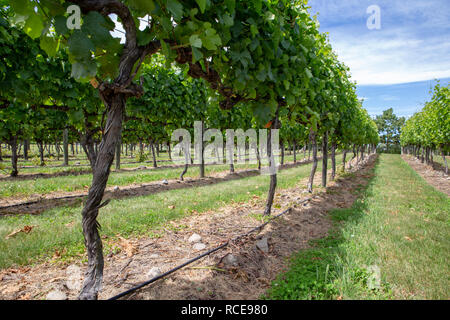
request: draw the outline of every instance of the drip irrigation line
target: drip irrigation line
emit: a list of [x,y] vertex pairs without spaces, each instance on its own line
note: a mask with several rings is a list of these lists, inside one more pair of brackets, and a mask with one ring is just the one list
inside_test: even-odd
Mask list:
[[[290,207],[279,214],[273,217],[268,221],[252,229],[246,233],[239,235],[233,239],[229,240],[221,245],[202,254],[174,268],[160,275],[138,285],[117,295],[110,298],[107,300],[117,300],[153,283],[168,276],[169,275],[207,256],[228,246],[232,242],[236,241],[249,235],[256,231],[263,229],[267,225],[278,218],[289,212],[294,208]],[[299,205],[307,202],[313,199],[311,197],[296,203]]]

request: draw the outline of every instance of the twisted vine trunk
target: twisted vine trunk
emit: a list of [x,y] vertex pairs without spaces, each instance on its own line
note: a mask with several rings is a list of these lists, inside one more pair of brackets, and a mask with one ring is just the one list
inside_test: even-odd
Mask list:
[[296,150],[296,143],[294,140],[293,145],[293,150],[294,160],[294,164],[297,163]]
[[346,148],[343,152],[343,172],[345,172],[346,166],[346,159],[347,151]]
[[155,152],[155,145],[153,140],[150,142],[151,146],[152,153],[153,163],[153,167],[156,168],[157,168],[157,164]]
[[336,145],[337,144],[333,143],[331,149],[331,155],[332,167],[331,178],[334,182],[336,175]]
[[445,169],[445,173],[448,174],[448,164],[446,158],[445,153],[446,152],[442,151],[442,155],[444,163]]
[[[30,147],[30,143],[29,140],[24,140],[24,160],[27,161],[29,160],[29,156],[28,152]],[[1,159],[1,154],[0,156],[0,161]]]
[[322,148],[322,185],[325,189],[327,186],[327,182],[328,162],[328,132],[325,132],[323,137]]
[[[227,147],[226,149],[228,152],[228,157],[230,160],[230,165],[229,163],[230,169],[230,173],[235,173],[234,160],[234,144],[232,149],[231,145],[228,149]],[[224,147],[225,149],[225,146]]]
[[171,145],[169,141],[167,144],[169,160],[172,160]]
[[115,156],[115,168],[116,170],[120,170],[121,166],[121,148],[122,144],[121,141],[121,137],[119,137],[119,140],[116,147]]
[[269,189],[268,196],[264,213],[265,216],[270,216],[275,194],[277,183],[276,163],[273,155],[272,144],[272,133],[271,129],[278,129],[278,110],[276,116],[272,123],[272,125],[267,136],[267,153],[269,161],[269,165],[271,173],[270,178],[270,185]]
[[[189,153],[189,149],[188,151],[183,144],[183,150],[182,148],[185,158],[185,164],[184,169],[180,176],[180,180],[183,181],[184,181],[184,176],[187,172],[189,167],[189,164],[191,161]],[[182,137],[180,137],[180,144],[182,141]],[[189,147],[190,149],[190,146]]]
[[97,157],[97,155],[95,151],[93,137],[92,138],[92,133],[89,129],[84,135],[81,140],[81,145],[89,161],[92,170],[94,171],[95,169],[95,164]]
[[17,144],[17,137],[13,137],[10,142],[11,150],[11,161],[12,169],[11,174],[10,172],[11,177],[16,177],[18,176],[18,172],[17,165],[18,158],[17,149],[18,151]]
[[60,152],[61,150],[59,146],[59,142],[57,141],[55,144],[55,148],[57,160],[58,162],[60,159]]
[[262,170],[261,169],[261,160],[259,151],[259,147],[258,149],[257,147],[256,152],[258,164],[258,171]]
[[313,186],[314,178],[317,168],[318,164],[317,151],[317,143],[316,132],[311,130],[310,135],[310,139],[312,148],[313,162],[310,175],[309,180],[307,187],[308,192],[311,193],[313,192]]
[[184,167],[184,169],[180,176],[180,180],[183,181],[184,181],[184,176],[187,172],[189,167],[189,165],[187,162]]
[[82,226],[88,258],[88,267],[85,276],[84,284],[79,296],[79,300],[92,300],[97,299],[102,284],[104,263],[102,248],[102,242],[98,230],[100,226],[97,220],[99,209],[108,203],[101,203],[110,173],[110,168],[113,162],[117,144],[121,136],[122,126],[122,121],[124,113],[126,100],[123,94],[115,94],[111,98],[107,106],[107,119],[104,134],[98,152],[93,171],[93,178],[85,206],[82,212]]
[[312,160],[311,159],[311,150],[312,146],[311,143],[309,143],[308,148],[308,161]]
[[353,160],[357,157],[356,145],[353,145],[353,156],[350,161],[349,168],[350,169],[352,168],[352,164]]
[[40,156],[40,166],[44,166],[45,165],[44,158],[44,147],[42,142],[41,141],[37,141],[38,148]]
[[200,161],[200,178],[205,178],[205,168],[204,149],[204,140],[203,142],[204,136],[204,122],[202,119],[201,125],[202,125],[201,131],[201,135],[200,158],[201,156]]

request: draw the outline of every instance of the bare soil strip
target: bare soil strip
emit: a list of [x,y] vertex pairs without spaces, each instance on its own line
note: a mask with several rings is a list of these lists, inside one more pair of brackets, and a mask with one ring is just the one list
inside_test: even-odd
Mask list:
[[[171,190],[198,187],[208,185],[260,175],[259,170],[237,170],[233,175],[226,171],[217,173],[202,179],[185,178],[185,181],[173,180],[169,180],[167,185],[159,181],[155,182],[129,185],[118,188],[114,187],[108,187],[105,192],[104,200],[109,199],[118,199],[128,197],[134,197],[147,195]],[[43,195],[33,195],[25,199],[9,198],[0,199],[0,216],[20,214],[39,214],[51,208],[59,206],[65,206],[78,205],[84,200],[88,193],[88,189],[82,191],[68,192],[56,192]],[[280,166],[280,170],[283,170],[310,163],[312,161],[301,161],[303,162],[291,163]]]
[[[42,173],[20,174],[19,176],[15,177],[0,175],[0,181],[17,181],[38,179],[49,179],[57,177],[68,176],[74,176],[88,174],[92,173],[91,169],[82,170],[78,170],[72,169],[74,170],[69,170],[60,172],[50,173]],[[142,166],[134,168],[123,168],[119,170],[114,170],[111,172],[118,173],[122,172],[145,171],[152,171],[166,169],[170,169],[183,168],[185,165],[169,165],[154,167],[150,167],[142,165]],[[191,165],[189,166],[196,167],[200,165]]]
[[[312,196],[304,190],[305,180],[299,181],[298,186],[277,192],[274,204],[278,212],[293,208],[289,213],[268,225],[264,230],[230,245],[226,250],[219,251],[192,265],[131,295],[127,299],[256,299],[266,292],[272,280],[287,267],[288,257],[299,250],[309,247],[309,240],[325,237],[332,224],[327,214],[332,208],[350,208],[357,196],[354,190],[368,183],[377,155],[372,155],[361,165],[354,167],[354,175],[331,183],[326,192],[316,193],[311,201],[300,206],[295,204]],[[158,268],[160,272],[164,272],[261,224],[254,214],[263,212],[265,200],[256,196],[250,202],[236,203],[216,211],[195,214],[173,222],[165,228],[164,234],[160,238],[122,239],[117,240],[103,239],[122,249],[118,254],[107,256],[104,277],[104,288],[100,295],[100,299],[107,299],[153,277],[152,268]],[[87,265],[79,261],[69,266],[58,262],[56,257],[54,261],[31,267],[4,270],[0,272],[0,299],[44,299],[49,291],[58,290],[63,293],[70,299],[76,299],[82,280],[81,270]],[[199,234],[207,248],[201,251],[193,250],[193,244],[186,241],[194,233]],[[255,246],[255,241],[263,238],[268,240],[269,250],[266,254]],[[234,264],[227,263],[225,257],[231,253],[236,260]],[[315,183],[319,183],[322,177],[317,173]]]
[[431,185],[440,191],[450,196],[450,177],[442,170],[441,166],[430,166],[425,163],[421,163],[421,161],[412,156],[403,155],[402,157],[409,165],[413,169],[423,178]]

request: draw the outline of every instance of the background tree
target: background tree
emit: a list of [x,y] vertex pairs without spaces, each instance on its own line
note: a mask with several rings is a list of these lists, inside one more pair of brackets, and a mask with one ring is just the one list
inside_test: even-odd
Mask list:
[[383,152],[390,153],[400,153],[400,141],[401,129],[406,121],[404,117],[397,117],[394,113],[393,109],[391,108],[384,111],[382,115],[376,116],[375,121],[377,125],[380,138],[382,143],[386,144],[386,148]]

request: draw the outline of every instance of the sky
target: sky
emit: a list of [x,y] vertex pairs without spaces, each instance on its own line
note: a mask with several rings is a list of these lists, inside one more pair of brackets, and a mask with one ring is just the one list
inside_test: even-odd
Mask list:
[[[338,56],[351,70],[352,80],[356,81],[358,96],[364,100],[363,105],[372,116],[379,114],[384,110],[392,107],[397,115],[409,117],[415,112],[420,110],[425,102],[431,99],[430,90],[438,78],[443,86],[450,82],[450,0],[309,0],[310,12],[318,15],[321,31],[329,34],[331,44]],[[367,8],[376,4],[380,9],[380,29],[368,29],[367,22],[373,12],[367,13]]]

